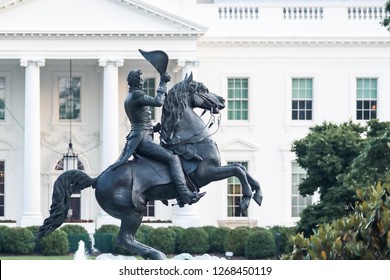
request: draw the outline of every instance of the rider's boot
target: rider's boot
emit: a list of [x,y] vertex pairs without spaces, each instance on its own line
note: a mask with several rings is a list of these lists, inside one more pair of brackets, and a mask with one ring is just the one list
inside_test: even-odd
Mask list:
[[175,159],[171,162],[170,167],[171,175],[177,191],[179,196],[178,201],[178,205],[183,208],[185,204],[189,204],[190,205],[199,201],[201,197],[203,197],[204,193],[198,194],[200,193],[190,191],[186,183],[185,177],[182,168],[179,157],[175,156]]

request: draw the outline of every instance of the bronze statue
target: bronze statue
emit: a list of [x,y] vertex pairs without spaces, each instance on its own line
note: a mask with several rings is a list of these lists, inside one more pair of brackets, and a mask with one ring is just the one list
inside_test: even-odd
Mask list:
[[[115,163],[96,178],[91,178],[83,172],[78,170],[67,171],[60,175],[54,184],[52,202],[49,216],[39,230],[37,238],[45,236],[60,226],[65,220],[69,207],[69,197],[75,192],[91,186],[96,189],[95,194],[97,200],[102,209],[112,216],[121,220],[120,231],[116,240],[121,247],[136,253],[146,259],[165,259],[165,254],[155,249],[140,243],[135,240],[134,236],[142,221],[143,215],[143,205],[149,201],[160,200],[164,202],[171,199],[183,199],[172,178],[169,165],[157,159],[150,158],[147,154],[138,153],[136,148],[124,148],[124,153],[119,160],[125,161],[120,164]],[[245,212],[252,197],[260,207],[262,200],[262,195],[260,185],[247,171],[243,166],[238,164],[221,166],[220,154],[217,145],[212,139],[209,127],[215,120],[215,115],[226,106],[222,97],[210,92],[204,84],[194,81],[191,75],[175,85],[169,91],[163,105],[161,124],[161,145],[180,158],[189,187],[193,187],[196,194],[201,188],[212,182],[235,176],[240,180],[243,192],[243,198],[240,204],[240,210]],[[210,121],[206,124],[192,109],[200,108],[210,112]],[[128,153],[135,151],[133,159],[128,161]],[[150,125],[146,133],[150,137]]]

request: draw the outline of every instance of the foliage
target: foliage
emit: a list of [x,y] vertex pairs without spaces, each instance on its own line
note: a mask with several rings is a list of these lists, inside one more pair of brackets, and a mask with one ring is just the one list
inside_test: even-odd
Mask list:
[[146,245],[150,244],[149,243],[148,239],[150,234],[154,229],[152,226],[141,224],[139,228],[136,233],[135,238],[137,241]]
[[358,259],[362,260],[371,259],[375,259],[379,260],[383,259],[390,260],[390,184],[381,185],[379,182],[376,187],[358,188],[356,192],[359,200],[356,204],[353,215],[335,220],[331,223],[325,223],[320,225],[309,238],[305,238],[302,233],[298,234],[290,239],[294,246],[294,251],[285,258],[292,259]]
[[149,244],[150,246],[167,254],[170,254],[175,253],[176,247],[176,234],[174,230],[170,228],[169,228],[159,227],[161,228],[157,228],[150,232],[149,239]]
[[113,240],[118,233],[119,231],[119,226],[110,224],[106,224],[108,225],[103,225],[98,229],[96,230],[94,235],[95,243],[94,247],[100,252],[103,253],[112,253],[113,251]]
[[389,17],[390,11],[390,0],[386,2],[385,7],[385,11],[387,15],[383,20],[381,23],[384,27],[386,27],[389,32],[390,30],[390,15]]
[[225,250],[233,252],[234,256],[244,256],[245,254],[245,247],[247,239],[249,235],[249,229],[245,227],[238,227],[229,231],[225,239]]
[[208,251],[209,247],[208,236],[207,232],[202,228],[199,228],[192,227],[184,229],[182,236],[178,239],[178,244],[177,242],[178,247],[177,250],[181,253],[198,254],[202,254]]
[[179,246],[178,242],[182,237],[184,233],[185,229],[181,227],[177,226],[169,226],[168,228],[172,229],[174,231],[175,235],[175,253],[180,254]]
[[289,252],[292,250],[291,246],[289,242],[290,237],[294,236],[295,234],[295,228],[293,227],[274,226],[269,229],[271,233],[275,236],[275,243],[278,248],[279,254],[284,254]]
[[20,254],[25,255],[30,254],[33,252],[35,245],[34,241],[34,237],[32,233],[29,229],[20,227],[13,227],[15,228],[10,228],[4,232],[3,239],[3,251],[7,253],[14,254]]
[[292,147],[292,151],[296,153],[297,158],[297,162],[302,168],[306,169],[307,174],[306,178],[299,186],[299,191],[301,195],[312,195],[318,190],[320,194],[320,203],[307,207],[301,214],[301,218],[297,226],[297,231],[304,231],[308,236],[318,223],[329,222],[337,218],[347,215],[351,212],[356,199],[353,188],[344,187],[344,179],[351,169],[351,165],[354,159],[358,156],[364,145],[365,141],[361,136],[366,129],[359,124],[355,124],[350,121],[339,125],[324,122],[323,124],[312,127],[307,136],[302,139],[294,141]]
[[64,255],[68,253],[69,251],[69,244],[67,234],[63,230],[59,229],[57,229],[50,234],[46,236],[41,239],[42,253],[44,255]]
[[[33,252],[36,253],[41,253],[42,251],[41,244],[41,240],[35,238],[35,246]],[[25,228],[29,229],[31,231],[34,237],[36,236],[39,230],[40,226],[29,226]]]
[[88,251],[91,249],[91,242],[88,231],[83,227],[79,225],[66,225],[60,228],[67,233],[69,245],[69,252],[74,253],[78,250],[80,239],[84,242],[85,246]]
[[98,229],[94,232],[97,233],[118,233],[119,231],[119,227],[117,225],[107,224],[108,225],[103,225]]
[[209,251],[215,253],[224,253],[226,252],[224,242],[225,244],[225,241],[226,237],[231,229],[227,227],[219,227],[210,233],[209,237],[209,241],[210,247]]
[[5,235],[7,234],[9,227],[2,225],[0,225],[0,253],[4,252],[3,251],[4,245],[5,244],[4,241]]
[[274,258],[276,254],[276,250],[275,239],[271,231],[265,229],[259,230],[251,231],[248,236],[245,246],[245,256],[249,259],[261,259]]
[[390,179],[389,175],[390,169],[390,123],[388,122],[372,121],[368,123],[367,142],[364,148],[359,155],[353,162],[351,171],[346,178],[346,185],[361,185],[359,186],[375,185],[379,182],[387,183]]

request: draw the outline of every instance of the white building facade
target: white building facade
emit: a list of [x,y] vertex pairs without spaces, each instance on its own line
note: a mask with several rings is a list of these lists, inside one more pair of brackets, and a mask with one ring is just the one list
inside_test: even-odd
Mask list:
[[[292,142],[305,136],[311,126],[327,121],[339,123],[351,120],[363,122],[375,117],[382,121],[390,121],[390,33],[378,23],[385,17],[384,1],[291,1],[145,0],[21,0],[15,1],[0,1],[0,220],[13,220],[18,226],[40,225],[49,214],[53,183],[62,171],[62,158],[71,140],[79,159],[79,167],[93,178],[117,159],[130,127],[122,105],[128,91],[126,77],[130,70],[141,69],[147,81],[146,90],[152,95],[159,81],[158,73],[137,51],[163,49],[170,57],[168,71],[172,77],[171,85],[182,80],[190,72],[211,90],[227,99],[227,108],[223,110],[220,130],[213,136],[220,149],[223,164],[239,162],[247,166],[249,172],[260,181],[264,197],[262,207],[251,204],[246,215],[237,214],[236,203],[240,196],[240,188],[235,179],[214,182],[205,188],[207,195],[196,205],[180,209],[157,202],[148,207],[146,220],[171,220],[175,225],[254,226],[292,226],[299,218],[299,211],[317,199],[300,197],[296,189],[305,172],[295,163],[295,155],[291,151]],[[93,220],[95,226],[117,222],[101,211],[95,200],[93,188],[89,188],[73,196],[69,218],[76,220]],[[154,118],[157,123],[162,113],[156,108]]]

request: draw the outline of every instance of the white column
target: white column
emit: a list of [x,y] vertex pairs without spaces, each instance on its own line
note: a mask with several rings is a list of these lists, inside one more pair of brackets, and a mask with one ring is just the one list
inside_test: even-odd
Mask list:
[[192,72],[194,78],[196,78],[196,71],[199,64],[199,61],[196,59],[180,59],[177,61],[177,65],[174,70],[174,71],[179,72],[177,71],[181,70],[181,78],[182,80],[187,76],[185,75],[189,76]]
[[[103,68],[103,107],[101,133],[101,140],[102,144],[101,149],[101,161],[100,168],[103,172],[105,169],[116,161],[119,155],[118,142],[119,127],[118,114],[118,67],[123,66],[123,59],[99,59],[99,66]],[[110,216],[100,208],[96,223],[97,228],[104,224],[118,224],[120,223]]]
[[103,112],[102,125],[101,138],[102,142],[101,159],[101,172],[117,160],[118,156],[118,106],[118,67],[123,66],[123,60],[119,59],[99,59],[99,66],[104,67],[103,82]]
[[[175,206],[173,213],[172,221],[174,225],[179,226],[185,228],[197,226],[201,226],[201,218],[200,220],[198,205],[194,204],[195,205],[187,205],[181,209],[179,206]],[[187,75],[189,76],[192,71],[194,78],[196,74],[195,71],[198,64],[197,60],[192,59],[190,60],[179,60],[177,67],[181,69],[182,79],[184,79]]]
[[40,71],[40,67],[43,67],[45,63],[45,59],[20,59],[20,65],[25,68],[25,112],[24,135],[24,200],[22,216],[20,222],[20,226],[24,227],[34,225],[41,225],[43,222],[43,218],[41,210],[41,172],[40,168],[41,164],[40,149]]

